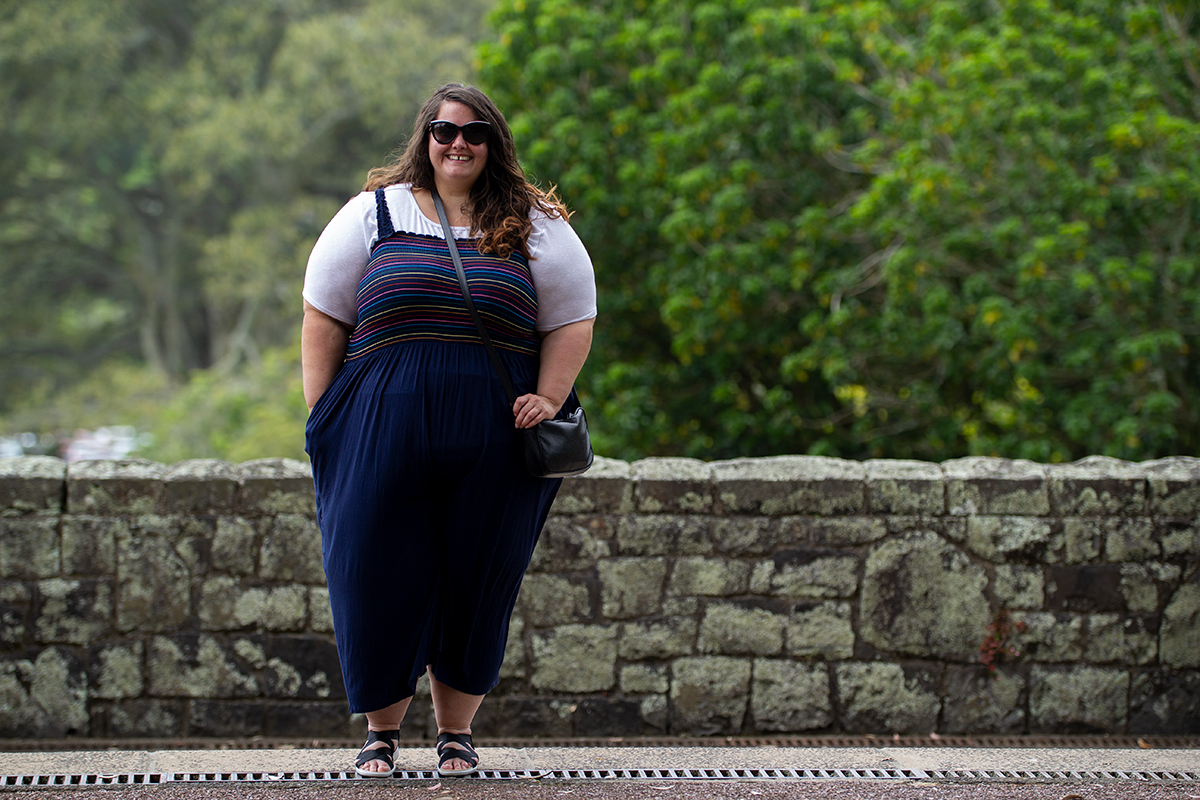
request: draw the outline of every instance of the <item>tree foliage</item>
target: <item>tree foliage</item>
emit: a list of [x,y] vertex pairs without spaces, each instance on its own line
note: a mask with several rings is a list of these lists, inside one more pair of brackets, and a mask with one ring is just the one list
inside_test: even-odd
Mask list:
[[1098,452],[1132,459],[1195,451],[1200,444],[1200,348],[1198,113],[1200,109],[1200,19],[1190,4],[1072,0],[850,0],[734,0],[504,0],[492,19],[499,37],[482,49],[482,78],[511,118],[528,170],[554,181],[579,212],[574,219],[598,266],[603,317],[584,381],[604,453],[717,457],[792,452],[933,459],[979,453],[1062,461]]
[[[600,453],[626,458],[677,454],[709,458],[787,453],[938,459],[976,453],[1061,461],[1099,453],[1137,460],[1200,449],[1200,46],[1200,10],[1178,0],[497,0],[490,37],[478,49],[481,82],[510,118],[527,171],[561,190],[597,266],[602,320],[581,382]],[[63,0],[52,4],[0,1],[0,404],[8,430],[127,423],[156,434],[153,458],[299,456],[303,417],[295,343],[302,264],[321,226],[405,132],[417,104],[439,82],[464,78],[490,0],[460,2],[452,15],[430,0]]]
[[0,0],[0,283],[0,407],[7,432],[30,429],[68,433],[76,427],[124,423],[155,434],[155,446],[142,454],[169,460],[210,455],[238,459],[277,455],[301,457],[305,408],[300,394],[297,342],[303,267],[313,242],[328,219],[407,133],[418,104],[440,83],[469,77],[471,53],[490,0],[465,0],[449,15],[433,0],[72,0],[42,4]]
[[486,1],[464,2],[452,16],[431,0],[68,0],[50,3],[4,2],[0,4],[0,276],[0,345],[5,351],[0,409],[48,375],[68,379],[104,358],[132,354],[177,382],[198,368],[227,370],[295,340],[303,265],[314,238],[339,206],[406,133],[417,106],[438,82],[464,77]]

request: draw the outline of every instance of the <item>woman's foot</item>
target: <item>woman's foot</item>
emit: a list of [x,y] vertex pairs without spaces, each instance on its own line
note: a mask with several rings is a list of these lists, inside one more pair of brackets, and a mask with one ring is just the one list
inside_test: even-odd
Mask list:
[[355,763],[356,774],[362,777],[389,777],[395,772],[395,759],[399,743],[399,730],[381,731],[369,730],[367,741],[359,753]]
[[474,774],[478,771],[479,757],[474,748],[470,733],[461,734],[448,732],[443,732],[438,734],[437,743],[437,750],[439,761],[437,770],[439,775],[445,777],[465,776]]

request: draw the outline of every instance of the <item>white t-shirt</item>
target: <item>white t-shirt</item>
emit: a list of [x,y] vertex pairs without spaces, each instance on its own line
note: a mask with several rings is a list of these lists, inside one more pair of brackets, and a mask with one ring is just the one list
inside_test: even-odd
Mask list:
[[[353,327],[357,324],[357,291],[373,246],[379,236],[374,192],[362,192],[346,203],[325,228],[310,254],[303,289],[303,298],[318,310]],[[566,220],[549,217],[535,210],[531,215],[533,228],[527,240],[531,274],[538,301],[537,331],[545,332],[597,316],[596,293],[593,266],[584,245]],[[445,239],[440,221],[429,220],[420,209],[408,184],[387,186],[385,194],[394,230]],[[455,238],[468,238],[469,227],[453,227]]]

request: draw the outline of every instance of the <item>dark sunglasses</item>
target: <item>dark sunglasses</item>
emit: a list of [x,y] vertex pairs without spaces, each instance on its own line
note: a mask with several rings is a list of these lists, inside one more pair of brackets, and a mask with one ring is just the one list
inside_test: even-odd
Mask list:
[[461,130],[465,142],[473,145],[480,145],[487,141],[490,133],[490,123],[483,121],[473,121],[461,126],[445,120],[435,120],[430,122],[428,128],[435,140],[440,144],[447,145],[453,143]]

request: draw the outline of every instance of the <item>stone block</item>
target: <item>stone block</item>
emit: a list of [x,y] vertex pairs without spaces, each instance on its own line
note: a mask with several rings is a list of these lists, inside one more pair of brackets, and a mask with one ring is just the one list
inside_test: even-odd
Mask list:
[[1034,661],[1048,663],[1079,662],[1083,653],[1083,619],[1080,615],[1033,612],[1017,612],[1012,615],[1012,624],[1023,626],[1024,630],[1020,630],[1013,634],[1011,641],[1023,657]]
[[118,537],[117,550],[119,580],[117,588],[117,626],[119,631],[164,632],[182,628],[191,618],[190,574],[187,565],[169,541],[159,536],[139,536],[132,533]]
[[747,562],[726,559],[699,557],[686,557],[676,559],[667,591],[670,596],[726,596],[744,594],[748,591],[751,568]]
[[91,648],[89,664],[90,676],[90,696],[97,699],[118,700],[137,698],[142,695],[145,686],[143,665],[144,661],[144,647],[140,640],[111,643],[106,641]]
[[163,477],[162,507],[165,513],[185,515],[220,515],[232,512],[238,487],[238,470],[228,462],[212,459],[200,459],[180,462],[168,467]]
[[631,464],[633,481],[634,507],[639,513],[709,513],[713,506],[713,481],[712,469],[706,462],[688,458],[646,458]]
[[532,640],[532,686],[544,691],[569,692],[596,692],[612,690],[616,682],[617,628],[613,626],[585,625],[564,625],[533,635]]
[[785,617],[750,601],[740,603],[710,602],[707,606],[700,628],[698,647],[700,652],[727,655],[778,655],[782,652]]
[[794,598],[818,599],[851,597],[857,591],[859,562],[856,556],[825,549],[791,549],[777,552],[771,560],[761,562],[754,567],[751,578],[751,593]]
[[19,647],[25,642],[26,629],[31,615],[33,595],[32,589],[23,582],[0,580],[0,643],[14,648]]
[[984,630],[992,617],[986,594],[987,577],[984,571],[959,550],[932,533],[916,533],[877,545],[867,558],[862,586],[859,630],[863,639],[880,651],[922,657],[938,657],[959,661],[968,660],[976,654]]
[[[761,556],[771,554],[781,544],[779,521],[757,517],[736,517],[715,518],[711,523],[712,539],[717,551],[732,556]],[[802,542],[787,542],[785,546],[794,546]]]
[[695,652],[698,629],[697,620],[685,617],[667,617],[660,619],[625,623],[620,629],[619,640],[619,653],[621,658],[629,660],[656,659],[664,659],[691,654]]
[[1048,515],[1050,510],[1048,485],[1044,467],[1029,461],[982,457],[969,457],[947,461],[941,465],[945,477],[948,509],[951,515],[973,516],[980,515],[997,515],[1021,517]]
[[832,661],[849,659],[853,654],[855,642],[851,605],[847,602],[826,602],[815,604],[800,604],[793,608],[785,623],[785,653],[795,657]]
[[630,664],[622,667],[620,671],[620,690],[627,695],[654,694],[664,694],[669,690],[670,680],[666,667],[659,665]]
[[1034,666],[1030,679],[1030,731],[1040,733],[1058,733],[1087,731],[1116,733],[1124,729],[1128,715],[1130,692],[1130,675],[1122,670],[1079,666],[1059,668]]
[[324,587],[315,587],[310,590],[309,603],[309,611],[310,627],[314,632],[331,634],[334,632],[333,621],[328,589]]
[[1120,589],[1121,578],[1120,567],[1114,564],[1093,565],[1051,565],[1046,568],[1046,607],[1052,611],[1091,612],[1121,612],[1125,610]]
[[1186,518],[1194,519],[1200,516],[1200,458],[1178,456],[1141,463],[1141,468],[1146,472],[1149,489],[1149,513],[1154,516]]
[[896,663],[843,663],[836,666],[838,701],[842,715],[842,726],[847,732],[860,733],[928,734],[936,729],[940,706],[936,676],[923,669],[906,670]]
[[1179,586],[1164,611],[1160,634],[1160,660],[1164,666],[1179,668],[1200,668],[1200,584],[1193,582]]
[[999,563],[1027,563],[1031,564],[1060,561],[1063,548],[1063,534],[1056,534],[1049,521],[1037,518],[1014,516],[995,517],[987,516],[973,516],[968,519],[967,536],[967,547],[969,551],[987,560]]
[[561,515],[624,514],[633,510],[633,486],[631,465],[627,462],[596,456],[593,466],[583,475],[564,479],[551,510],[551,516]]
[[116,543],[118,536],[128,537],[130,533],[128,522],[120,518],[69,515],[62,518],[62,570],[65,575],[73,576],[94,575],[116,575]]
[[33,738],[60,738],[88,735],[89,717],[87,706],[88,691],[86,670],[80,659],[66,649],[49,647],[35,653],[26,653],[0,661],[0,738],[26,739]]
[[1154,662],[1158,654],[1158,631],[1146,617],[1126,617],[1116,614],[1092,614],[1087,622],[1088,633],[1084,659],[1091,664],[1134,665],[1146,665]]
[[662,558],[613,558],[599,562],[602,608],[604,616],[610,619],[627,619],[652,615],[660,613],[667,566]]
[[684,515],[631,515],[622,519],[617,527],[617,544],[620,553],[624,555],[655,556],[682,555],[704,555],[712,552],[713,546],[709,532],[710,518]]
[[1087,563],[1099,560],[1105,536],[1104,520],[1097,518],[1078,518],[1068,517],[1063,519],[1063,556],[1060,560],[1064,563],[1071,564]]
[[262,736],[266,731],[264,715],[265,710],[263,701],[257,700],[220,700],[199,699],[191,701],[188,721],[191,736],[230,738],[244,738],[248,736]]
[[267,703],[264,708],[265,723],[264,734],[268,736],[295,738],[306,737],[317,739],[361,737],[362,727],[352,723],[345,701],[329,702],[281,702]]
[[1165,605],[1181,575],[1181,569],[1175,564],[1150,564],[1120,564],[1120,592],[1129,613],[1159,613]]
[[58,519],[53,517],[32,516],[28,517],[0,517],[0,578],[33,579],[54,577],[59,574],[61,562],[61,542]]
[[957,544],[964,544],[967,539],[967,530],[968,518],[947,516],[940,517],[920,516],[890,515],[882,518],[888,535],[901,535],[914,532],[931,532]]
[[236,467],[238,486],[234,511],[238,514],[251,517],[263,515],[315,515],[315,493],[310,465],[306,462],[282,458],[274,458],[244,462]]
[[660,735],[667,732],[669,725],[669,707],[668,696],[664,694],[659,694],[643,698],[640,707],[641,718],[649,730]]
[[291,514],[279,514],[261,542],[259,557],[259,576],[268,580],[296,582],[312,585],[325,585],[325,579],[322,562],[321,533],[316,523],[309,517]]
[[1146,507],[1146,473],[1140,465],[1104,456],[1092,456],[1070,464],[1051,464],[1045,466],[1053,512],[1059,516],[1135,516],[1144,514]]
[[257,528],[250,520],[242,517],[221,517],[216,520],[216,525],[211,548],[211,563],[214,571],[237,576],[247,576],[255,574],[257,559],[261,545]]
[[949,666],[947,670],[944,695],[946,699],[943,707],[942,732],[952,735],[991,734],[1013,735],[1022,733],[1025,725],[1025,714],[1024,710],[1026,687],[1024,679],[1018,674],[1011,673],[1001,668],[994,675],[982,666]]
[[153,514],[130,517],[128,529],[118,528],[116,532],[119,546],[126,537],[136,540],[141,539],[159,538],[168,544],[188,572],[193,576],[202,574],[208,570],[209,556],[214,527],[210,522],[198,518]]
[[860,463],[841,459],[813,456],[778,456],[769,458],[737,459],[712,463],[717,498],[724,514],[758,513],[768,516],[795,514],[830,516],[845,514],[862,514],[865,510],[866,470]]
[[1040,610],[1045,603],[1045,586],[1044,573],[1041,568],[1002,564],[996,566],[992,586],[992,591],[1000,607],[1009,609]]
[[346,697],[336,645],[329,638],[314,636],[274,636],[269,639],[266,653],[267,657],[263,678],[263,689],[266,697],[313,701],[342,700]]
[[908,460],[869,460],[864,463],[870,512],[876,514],[923,515],[941,515],[945,513],[945,480],[941,469],[937,464]]
[[1194,519],[1187,520],[1158,520],[1158,536],[1161,542],[1163,556],[1169,558],[1180,556],[1196,558],[1200,557],[1200,520]]
[[0,516],[32,514],[62,514],[66,493],[67,463],[61,459],[45,456],[21,456],[17,457],[0,457]]
[[677,597],[668,595],[663,602],[663,615],[670,617],[679,617],[683,616],[692,617],[698,615],[700,608],[700,598],[696,597]]
[[302,586],[246,586],[237,579],[222,576],[205,580],[200,588],[199,617],[201,627],[207,631],[223,631],[250,628],[266,631],[285,632],[302,630],[305,626],[309,605],[307,588]]
[[546,627],[586,621],[592,617],[591,598],[588,586],[571,579],[556,575],[528,574],[523,581],[518,600],[518,609],[534,627]]
[[575,702],[547,697],[498,697],[484,702],[472,724],[473,734],[477,740],[488,737],[561,737],[565,738],[573,735],[572,717],[577,706]]
[[184,701],[174,700],[144,699],[131,699],[113,704],[106,709],[105,735],[114,738],[155,738],[172,739],[182,737],[186,734],[185,727],[186,714]]
[[1200,671],[1180,670],[1158,670],[1153,672],[1134,674],[1131,690],[1131,710],[1129,722],[1129,734],[1172,735],[1200,735]]
[[112,461],[84,461],[70,464],[67,475],[67,510],[72,514],[95,515],[140,515],[160,513],[163,488],[163,480],[167,469],[165,465],[143,460],[116,460]]
[[595,568],[597,560],[610,556],[612,548],[610,528],[611,519],[601,517],[560,517],[551,516],[545,525],[536,546],[531,560],[530,571],[555,573],[590,570]]
[[[148,687],[151,695],[164,698],[177,697],[219,699],[233,699],[261,696],[261,689],[256,679],[229,646],[206,634],[182,634],[173,637],[155,636],[150,642],[147,655]],[[228,735],[221,732],[204,735]],[[239,736],[247,735],[243,729]]]
[[518,679],[522,681],[528,677],[528,671],[526,663],[526,650],[523,637],[525,626],[524,621],[519,617],[514,615],[509,622],[509,627],[506,639],[504,656],[499,675],[502,680],[512,678]]
[[580,737],[633,737],[643,733],[640,701],[605,696],[584,698],[580,700],[573,714],[574,734]]
[[888,530],[885,520],[879,517],[849,516],[850,517],[812,518],[804,520],[808,533],[805,538],[812,547],[848,547],[876,542],[888,536]]
[[822,665],[807,665],[784,660],[756,659],[754,663],[750,705],[756,730],[764,732],[801,732],[827,728],[834,722],[828,668]]
[[678,659],[672,663],[672,685],[670,695],[672,710],[672,732],[676,735],[704,736],[737,734],[741,731],[747,709],[750,690],[751,664],[750,660],[718,656]]
[[1157,539],[1153,521],[1149,517],[1105,520],[1105,546],[1104,553],[1106,561],[1115,562],[1144,561],[1153,559],[1161,556],[1161,547]]
[[62,643],[88,646],[105,640],[113,630],[113,606],[111,581],[104,579],[67,580],[55,578],[38,582],[38,594],[42,600],[36,624],[36,640],[42,644]]

